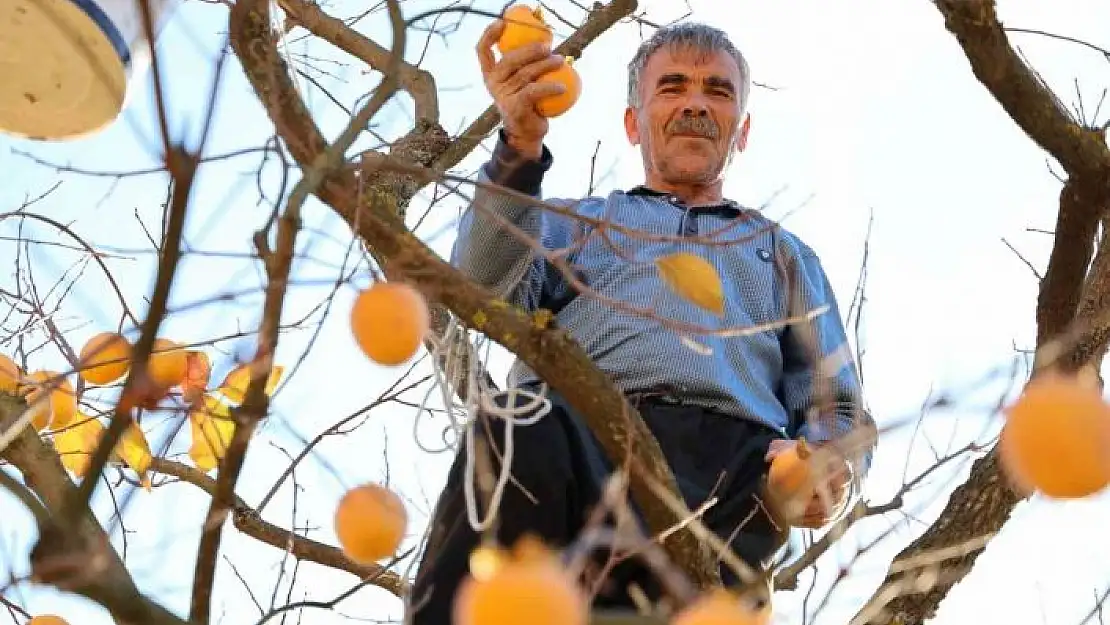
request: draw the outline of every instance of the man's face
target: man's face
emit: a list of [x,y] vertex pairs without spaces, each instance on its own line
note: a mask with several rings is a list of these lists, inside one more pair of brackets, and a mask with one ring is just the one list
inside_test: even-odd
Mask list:
[[639,109],[627,108],[625,116],[626,131],[631,144],[640,144],[646,172],[672,184],[708,184],[717,180],[735,152],[743,150],[746,143],[748,120],[740,120],[740,70],[734,59],[723,51],[708,53],[696,49],[665,46],[651,55],[641,76]]

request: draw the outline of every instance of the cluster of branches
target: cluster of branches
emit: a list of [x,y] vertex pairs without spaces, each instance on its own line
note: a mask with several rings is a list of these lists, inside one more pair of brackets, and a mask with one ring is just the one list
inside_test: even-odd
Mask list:
[[[629,467],[627,487],[661,546],[661,556],[697,588],[715,583],[718,547],[680,502],[675,481],[658,446],[634,408],[573,339],[546,319],[508,306],[448,264],[405,226],[406,210],[415,194],[432,183],[458,189],[470,181],[447,173],[489,136],[499,122],[496,109],[490,107],[454,138],[440,124],[439,92],[433,74],[403,59],[406,38],[415,25],[434,13],[404,19],[397,0],[385,0],[394,41],[390,50],[307,0],[278,0],[288,28],[301,27],[380,73],[383,78],[335,141],[327,141],[295,87],[286,57],[280,51],[269,0],[238,0],[228,7],[230,45],[286,151],[303,173],[274,219],[253,236],[267,281],[253,360],[258,365],[242,404],[234,413],[237,427],[215,478],[181,463],[156,457],[152,470],[192,484],[212,496],[197,556],[189,623],[205,625],[211,616],[212,589],[225,522],[229,517],[236,530],[297,558],[351,573],[360,580],[352,592],[370,583],[404,597],[409,586],[391,567],[356,565],[336,549],[262,519],[261,512],[234,494],[252,436],[270,409],[264,387],[278,341],[305,201],[313,195],[334,211],[364,244],[386,277],[412,283],[434,304],[434,334],[442,337],[453,318],[507,347],[583,415],[610,457]],[[1049,362],[1074,370],[1102,362],[1110,336],[1110,313],[1103,303],[1110,291],[1110,242],[1098,235],[1110,194],[1110,155],[1102,128],[1076,118],[1015,52],[990,0],[937,0],[935,5],[966,55],[974,74],[1020,128],[1065,171],[1053,248],[1037,301],[1037,368]],[[0,453],[22,476],[22,482],[0,472],[0,481],[33,512],[40,534],[30,556],[34,580],[82,595],[102,604],[119,622],[167,625],[186,622],[141,593],[88,505],[97,484],[103,480],[112,450],[134,418],[129,410],[117,405],[84,480],[75,486],[52,449],[29,429],[17,434]],[[968,573],[991,537],[1000,530],[1019,499],[1000,477],[996,453],[989,451],[973,463],[968,481],[956,489],[937,521],[895,558],[882,585],[856,618],[862,622],[918,624],[930,617],[951,586]],[[191,151],[171,138],[158,63],[154,64],[154,82],[166,169],[172,177],[156,279],[146,318],[132,320],[141,330],[123,394],[143,386],[144,367],[164,317],[179,258],[191,194],[205,145]],[[970,446],[942,459],[884,504],[861,502],[805,553],[779,569],[774,582],[781,588],[795,587],[801,574],[859,519],[899,509],[906,494],[934,470],[979,447]],[[412,97],[416,121],[410,131],[384,151],[369,151],[352,160],[347,153],[382,108],[401,90]],[[581,7],[584,16],[556,51],[578,57],[586,46],[622,19],[639,19],[635,0]],[[452,352],[439,346],[440,366],[452,380],[476,366],[471,349]],[[0,431],[7,432],[25,407],[20,399],[0,395]],[[353,414],[320,434],[297,459],[358,416]],[[152,34],[150,8],[139,1],[148,34]],[[395,386],[375,404],[390,401],[404,390]],[[456,383],[454,391],[464,399],[471,387]],[[462,353],[457,362],[445,360],[445,353]],[[21,210],[0,218],[29,215]],[[927,571],[932,583],[920,583]]]

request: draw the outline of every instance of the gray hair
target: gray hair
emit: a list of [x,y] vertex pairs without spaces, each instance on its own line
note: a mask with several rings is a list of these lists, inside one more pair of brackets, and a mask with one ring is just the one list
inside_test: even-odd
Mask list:
[[690,48],[702,52],[725,52],[733,58],[739,67],[741,78],[738,96],[741,115],[746,112],[751,85],[750,68],[744,56],[730,40],[725,32],[705,24],[693,22],[683,22],[659,29],[649,38],[642,43],[628,66],[628,104],[634,108],[640,107],[640,85],[643,72],[649,58],[661,48]]

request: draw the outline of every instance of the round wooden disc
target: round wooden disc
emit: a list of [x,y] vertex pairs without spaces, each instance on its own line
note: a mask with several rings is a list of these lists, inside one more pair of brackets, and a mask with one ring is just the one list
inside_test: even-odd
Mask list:
[[122,109],[126,94],[128,49],[115,27],[93,0],[0,0],[0,89],[0,131],[34,139],[54,140],[71,139],[97,131],[116,119]]

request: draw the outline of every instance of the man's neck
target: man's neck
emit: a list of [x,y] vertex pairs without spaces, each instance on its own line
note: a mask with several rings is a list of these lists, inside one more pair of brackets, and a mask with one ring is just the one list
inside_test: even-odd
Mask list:
[[709,184],[673,184],[648,178],[645,186],[657,192],[667,193],[676,197],[688,206],[709,206],[723,203],[723,181],[719,180]]

